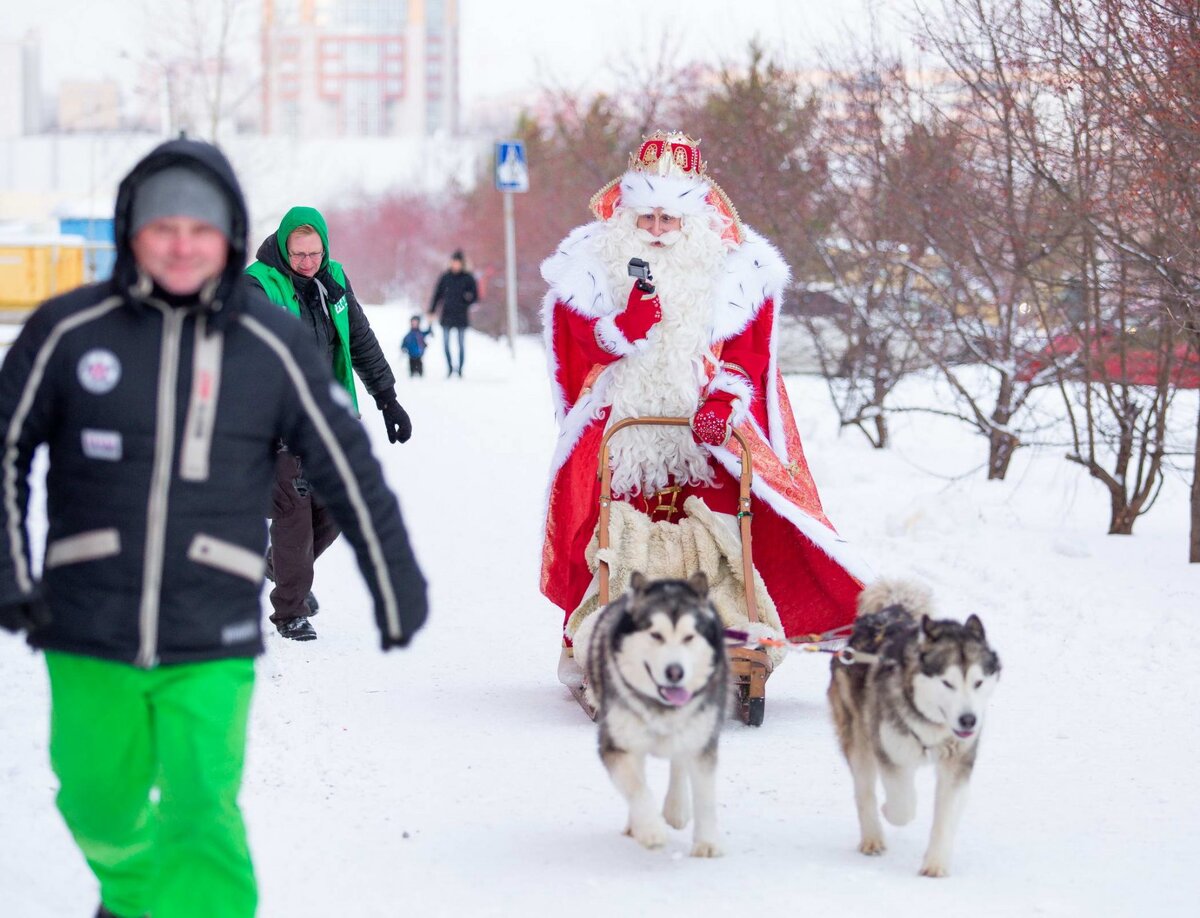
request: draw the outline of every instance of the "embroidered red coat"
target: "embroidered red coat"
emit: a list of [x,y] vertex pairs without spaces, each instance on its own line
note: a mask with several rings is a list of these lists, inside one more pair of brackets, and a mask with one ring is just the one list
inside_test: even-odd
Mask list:
[[[870,572],[827,520],[806,461],[777,362],[776,329],[788,268],[775,248],[747,226],[744,241],[730,252],[713,290],[711,343],[723,366],[697,394],[697,405],[708,391],[721,390],[734,394],[733,422],[749,441],[754,471],[752,494],[752,536],[755,562],[789,637],[823,632],[852,622],[855,600]],[[540,268],[549,288],[543,303],[543,330],[560,433],[552,464],[546,512],[541,575],[541,591],[569,616],[582,600],[593,577],[583,554],[597,524],[599,486],[596,471],[600,441],[609,419],[609,366],[647,342],[629,343],[611,321],[624,306],[626,291],[610,292],[607,271],[595,253],[594,238],[603,225],[595,222],[575,229]],[[741,447],[733,437],[723,448],[706,447],[717,475],[716,487],[690,490],[719,503],[731,496],[734,504],[712,508],[728,512],[735,509]]]

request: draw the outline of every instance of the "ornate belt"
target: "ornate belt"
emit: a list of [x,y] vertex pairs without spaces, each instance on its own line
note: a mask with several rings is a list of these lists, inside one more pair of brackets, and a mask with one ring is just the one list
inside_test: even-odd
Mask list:
[[673,522],[673,516],[682,513],[682,509],[678,504],[678,500],[683,488],[677,485],[673,485],[662,489],[651,494],[641,494],[631,500],[635,507],[653,519],[660,513],[667,522]]

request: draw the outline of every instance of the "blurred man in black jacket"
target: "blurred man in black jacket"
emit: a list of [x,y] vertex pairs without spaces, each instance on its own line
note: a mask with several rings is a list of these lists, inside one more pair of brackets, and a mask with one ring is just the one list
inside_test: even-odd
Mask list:
[[[429,317],[433,317],[441,306],[441,323],[444,330],[443,337],[449,377],[456,373],[461,379],[464,359],[464,340],[465,330],[469,326],[468,309],[478,300],[478,290],[475,278],[466,268],[463,253],[459,249],[452,254],[448,270],[441,275],[435,288],[429,309]],[[452,359],[450,338],[452,329],[457,335],[458,354],[457,365]]]

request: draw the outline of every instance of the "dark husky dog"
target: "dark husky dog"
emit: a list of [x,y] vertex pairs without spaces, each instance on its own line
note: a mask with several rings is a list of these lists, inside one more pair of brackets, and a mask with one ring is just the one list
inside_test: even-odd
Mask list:
[[834,659],[828,695],[841,747],[852,772],[861,833],[860,852],[873,856],[886,848],[875,796],[876,777],[882,778],[886,799],[881,811],[892,825],[905,825],[914,818],[916,803],[914,776],[918,766],[933,759],[937,769],[934,822],[920,874],[939,878],[947,874],[955,831],[965,804],[967,786],[974,765],[986,703],[1000,675],[1000,659],[988,645],[981,620],[972,614],[965,623],[930,618],[928,590],[912,583],[880,580],[861,594],[849,651]]
[[[707,596],[708,582],[702,573],[685,580],[648,580],[635,572],[628,592],[583,622],[575,637],[575,652],[587,676],[588,690],[598,711],[600,757],[629,806],[627,833],[648,849],[663,846],[669,826],[684,828],[695,810],[692,857],[720,856],[716,818],[715,787],[718,741],[728,694],[728,666],[721,620]],[[646,755],[670,759],[669,789],[660,815],[645,781]],[[688,781],[692,785],[692,800],[688,799]]]

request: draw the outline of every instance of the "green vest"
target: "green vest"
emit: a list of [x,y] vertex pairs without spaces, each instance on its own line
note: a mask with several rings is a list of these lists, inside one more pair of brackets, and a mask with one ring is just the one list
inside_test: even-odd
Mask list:
[[[355,383],[350,351],[349,314],[347,299],[345,295],[333,303],[326,303],[338,340],[338,347],[335,351],[332,370],[335,377],[347,390],[357,413],[358,409]],[[299,298],[291,278],[278,270],[259,261],[254,261],[245,272],[257,279],[271,301],[286,308],[295,316],[300,317]],[[345,275],[341,264],[330,259],[327,263],[329,272],[342,288],[346,288]]]

